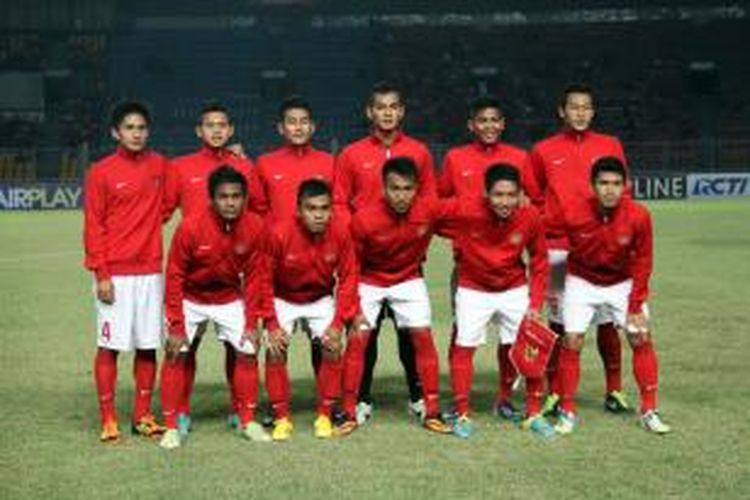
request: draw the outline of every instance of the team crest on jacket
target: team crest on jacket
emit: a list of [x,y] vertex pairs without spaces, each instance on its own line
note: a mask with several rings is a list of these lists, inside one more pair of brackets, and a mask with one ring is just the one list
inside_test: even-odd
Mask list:
[[524,351],[524,358],[531,361],[535,360],[539,355],[539,348],[535,347],[531,345],[526,345]]
[[336,261],[336,254],[334,253],[329,252],[324,255],[324,260],[328,263],[332,263]]
[[422,225],[417,226],[416,230],[418,238],[423,236],[427,233],[428,229],[428,225],[424,224],[420,224]]
[[619,235],[617,239],[618,243],[622,246],[627,246],[630,242],[630,236],[625,234],[626,235]]
[[237,255],[242,255],[246,253],[248,249],[247,245],[240,243],[239,243],[235,245],[234,250]]
[[511,244],[515,245],[519,245],[522,243],[523,239],[523,235],[519,232],[515,232],[510,235],[509,240]]

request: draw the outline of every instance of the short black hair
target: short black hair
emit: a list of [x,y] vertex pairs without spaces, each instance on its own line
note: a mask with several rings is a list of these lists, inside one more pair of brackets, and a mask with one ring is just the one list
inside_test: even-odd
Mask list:
[[213,199],[220,186],[223,184],[240,184],[243,196],[247,196],[248,188],[246,179],[244,175],[234,168],[228,165],[221,165],[213,170],[209,176],[208,181],[208,189],[210,198]]
[[232,117],[228,107],[222,103],[218,101],[212,100],[204,103],[201,108],[198,117],[198,125],[202,124],[204,118],[207,113],[217,112],[225,114],[229,123],[232,124]]
[[131,114],[137,114],[143,117],[147,125],[151,125],[151,114],[147,105],[142,102],[132,100],[134,101],[121,101],[114,106],[111,113],[111,127],[117,129],[126,117]]
[[612,156],[607,156],[597,159],[592,166],[590,180],[591,184],[594,184],[601,173],[613,173],[618,174],[622,177],[623,182],[627,181],[627,170],[623,162],[619,158]]
[[313,119],[313,113],[312,108],[309,102],[301,96],[297,95],[292,95],[283,100],[279,107],[278,114],[278,118],[280,122],[283,122],[285,118],[286,112],[292,109],[301,109],[306,111],[311,120]]
[[405,156],[395,157],[388,160],[384,163],[381,172],[383,183],[384,185],[388,175],[392,173],[409,179],[418,182],[418,173],[416,165],[413,159]]
[[596,105],[594,92],[592,87],[588,84],[584,83],[571,83],[566,86],[562,93],[560,97],[559,106],[561,108],[565,108],[568,98],[572,94],[585,94],[589,96],[593,105]]
[[499,100],[495,96],[487,95],[476,97],[469,105],[469,118],[472,119],[480,112],[489,108],[497,109],[501,117],[503,117],[503,112]]
[[500,181],[509,181],[515,183],[519,190],[521,186],[519,170],[515,166],[505,163],[497,163],[489,166],[484,175],[484,180],[485,192],[489,193],[495,184]]
[[377,83],[372,87],[367,103],[368,107],[373,105],[375,100],[375,96],[379,94],[381,95],[384,94],[393,93],[397,94],[399,98],[399,102],[404,106],[404,101],[402,93],[400,89],[395,85],[390,82],[382,81]]
[[299,186],[297,193],[297,202],[298,206],[301,206],[303,201],[308,198],[326,195],[330,197],[332,196],[330,185],[326,181],[316,178],[311,178],[303,181]]

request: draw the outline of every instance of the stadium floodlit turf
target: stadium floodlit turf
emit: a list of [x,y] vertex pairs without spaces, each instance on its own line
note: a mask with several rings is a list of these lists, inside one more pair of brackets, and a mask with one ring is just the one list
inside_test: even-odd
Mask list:
[[[479,432],[469,440],[430,434],[411,422],[406,413],[406,393],[391,330],[383,331],[374,389],[377,404],[373,422],[346,439],[323,441],[312,437],[313,386],[306,339],[295,337],[290,361],[296,431],[291,443],[257,444],[242,440],[224,426],[223,352],[211,337],[202,344],[194,403],[194,430],[186,446],[168,453],[152,442],[125,434],[121,444],[109,447],[98,443],[98,418],[92,373],[94,344],[91,278],[81,267],[81,214],[76,212],[0,213],[0,498],[228,498],[481,498],[750,498],[750,436],[747,410],[750,392],[750,201],[728,201],[652,203],[656,234],[656,258],[651,301],[661,370],[660,408],[675,432],[667,437],[650,436],[636,426],[635,416],[613,416],[602,411],[603,375],[592,337],[586,341],[580,396],[581,426],[576,434],[545,443],[489,415],[496,377],[494,344],[478,351],[473,403]],[[447,281],[451,266],[449,249],[440,241],[434,243],[427,269],[441,354],[443,403],[449,402],[446,355],[449,315]],[[132,397],[131,356],[121,356],[118,401],[122,430],[126,430]],[[624,386],[633,404],[637,399],[627,347],[623,361]]]

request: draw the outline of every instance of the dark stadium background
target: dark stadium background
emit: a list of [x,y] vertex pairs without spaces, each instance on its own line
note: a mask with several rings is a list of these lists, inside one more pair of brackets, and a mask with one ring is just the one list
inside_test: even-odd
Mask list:
[[81,178],[88,164],[111,148],[106,119],[113,103],[122,98],[140,98],[154,108],[153,147],[173,156],[198,147],[192,129],[200,103],[213,98],[226,102],[234,112],[239,138],[253,157],[278,143],[272,123],[279,100],[291,93],[301,93],[313,102],[319,123],[316,143],[332,152],[366,132],[361,105],[374,81],[390,80],[404,87],[408,105],[407,130],[429,142],[439,160],[446,148],[464,140],[466,104],[471,98],[487,91],[499,95],[509,116],[506,140],[526,147],[557,127],[553,106],[562,87],[570,81],[589,81],[598,92],[598,128],[621,137],[635,172],[747,171],[750,146],[750,14],[747,3],[685,0],[677,2],[565,1],[417,1],[411,2],[280,0],[233,0],[165,2],[141,0],[3,0],[0,42],[0,181],[64,180]]

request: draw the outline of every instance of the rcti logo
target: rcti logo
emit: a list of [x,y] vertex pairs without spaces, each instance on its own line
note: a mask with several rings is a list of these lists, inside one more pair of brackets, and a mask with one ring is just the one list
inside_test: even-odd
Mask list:
[[714,177],[705,177],[696,179],[691,192],[691,196],[739,196],[748,194],[748,183],[750,177],[746,176],[718,176]]

